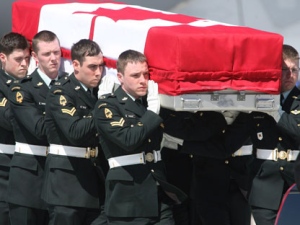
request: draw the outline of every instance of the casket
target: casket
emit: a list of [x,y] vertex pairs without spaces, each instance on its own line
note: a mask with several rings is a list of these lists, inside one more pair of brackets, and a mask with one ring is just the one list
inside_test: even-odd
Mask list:
[[278,34],[241,26],[237,26],[200,18],[114,2],[90,0],[71,3],[67,0],[20,0],[13,3],[13,31],[21,33],[30,41],[37,31],[46,29],[55,32],[59,38],[63,49],[63,58],[70,58],[70,49],[72,44],[83,38],[89,38],[95,40],[102,48],[107,66],[113,68],[120,53],[128,49],[134,49],[144,53],[148,60],[151,78],[158,83],[162,106],[172,109],[189,111],[202,110],[264,110],[268,111],[277,110],[279,106],[279,93],[281,78],[281,70],[283,37]]

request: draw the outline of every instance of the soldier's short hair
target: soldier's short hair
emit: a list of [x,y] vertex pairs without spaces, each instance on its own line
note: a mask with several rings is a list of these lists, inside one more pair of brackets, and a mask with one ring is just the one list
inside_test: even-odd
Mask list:
[[89,39],[81,39],[71,47],[71,57],[72,61],[74,60],[78,60],[81,66],[84,61],[86,56],[96,56],[102,53],[100,46],[94,41]]
[[32,48],[35,53],[37,53],[39,51],[38,47],[38,43],[41,42],[51,42],[55,40],[56,38],[59,42],[59,40],[56,35],[56,34],[51,31],[47,30],[42,30],[35,35],[32,40]]
[[129,49],[121,53],[118,58],[117,63],[117,71],[122,74],[124,74],[125,69],[128,63],[140,62],[142,63],[146,62],[147,64],[147,59],[145,55],[142,53],[135,50],[133,50]]
[[22,35],[18,33],[14,32],[12,32],[5,34],[0,40],[0,52],[6,55],[10,55],[14,50],[19,49],[23,50],[28,49],[30,49],[30,45],[26,38]]

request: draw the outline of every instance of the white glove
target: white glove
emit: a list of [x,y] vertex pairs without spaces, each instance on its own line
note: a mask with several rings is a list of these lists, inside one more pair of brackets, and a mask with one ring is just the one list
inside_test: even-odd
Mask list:
[[164,147],[165,147],[176,150],[178,149],[178,145],[183,145],[183,140],[172,136],[165,133],[163,133],[163,139],[161,144],[161,148]]
[[111,93],[113,92],[115,83],[119,83],[119,82],[116,76],[112,75],[105,75],[101,80],[101,82],[99,86],[98,94],[98,98],[102,95],[106,94]]
[[224,116],[226,121],[228,125],[231,125],[239,114],[239,111],[224,111],[223,113],[222,111],[223,116]]
[[149,80],[148,83],[148,88],[147,99],[148,105],[147,110],[150,110],[157,114],[159,114],[160,108],[160,100],[158,92],[158,84],[153,81],[154,80]]
[[276,122],[277,122],[277,124],[280,119],[282,115],[285,111],[282,110],[281,105],[280,108],[278,110],[274,111],[267,112],[267,114],[268,114],[273,117]]

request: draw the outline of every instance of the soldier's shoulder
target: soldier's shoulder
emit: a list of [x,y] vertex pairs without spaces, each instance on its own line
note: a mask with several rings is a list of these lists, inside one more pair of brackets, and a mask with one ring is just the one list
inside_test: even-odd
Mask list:
[[110,94],[106,94],[99,96],[98,101],[97,100],[96,107],[98,108],[102,108],[100,107],[105,106],[109,104],[110,104],[110,105],[115,103],[112,103],[116,100],[116,96],[112,93],[108,93]]

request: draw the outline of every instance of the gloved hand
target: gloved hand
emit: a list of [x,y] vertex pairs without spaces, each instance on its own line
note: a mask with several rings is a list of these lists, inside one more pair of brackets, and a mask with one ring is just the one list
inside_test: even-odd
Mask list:
[[102,95],[106,94],[111,93],[114,91],[114,87],[115,83],[119,83],[119,82],[116,76],[112,75],[105,75],[101,80],[101,82],[99,86],[98,94],[98,98]]
[[271,111],[267,112],[266,113],[273,117],[276,122],[277,122],[277,124],[280,119],[282,115],[285,111],[283,111],[281,105],[279,109],[275,111]]
[[222,112],[222,113],[228,125],[231,125],[239,114],[239,111],[226,111]]
[[161,148],[163,147],[167,147],[167,148],[176,150],[178,149],[178,145],[183,145],[183,140],[179,138],[174,137],[165,133],[163,133],[163,139],[161,144]]
[[149,80],[148,83],[148,88],[147,99],[148,105],[147,110],[150,110],[157,114],[159,114],[160,108],[160,100],[158,92],[158,84],[153,81],[154,80]]

